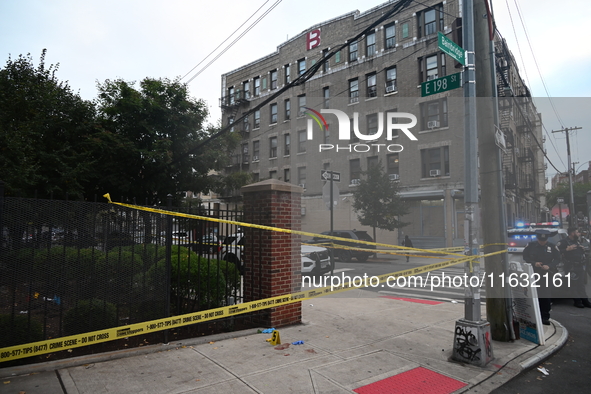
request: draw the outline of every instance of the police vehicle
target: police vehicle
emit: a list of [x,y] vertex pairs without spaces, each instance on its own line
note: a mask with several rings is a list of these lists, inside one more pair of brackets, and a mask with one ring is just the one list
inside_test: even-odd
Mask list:
[[509,254],[522,254],[524,249],[529,243],[537,240],[535,232],[538,229],[546,229],[556,233],[547,240],[555,245],[557,245],[559,241],[567,237],[568,235],[566,230],[559,228],[559,222],[524,223],[522,222],[517,222],[515,228],[508,230],[507,242],[508,246],[507,250]]

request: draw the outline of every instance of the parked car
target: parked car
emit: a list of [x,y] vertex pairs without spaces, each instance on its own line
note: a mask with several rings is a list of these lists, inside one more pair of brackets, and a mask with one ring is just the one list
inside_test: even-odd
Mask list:
[[[353,258],[361,262],[365,262],[369,257],[375,253],[374,251],[364,251],[335,248],[333,249],[335,257],[342,261],[349,261]],[[333,230],[332,235],[336,237],[373,242],[374,242],[373,238],[365,231],[359,230]],[[343,241],[334,241],[318,237],[314,237],[311,243],[324,243],[333,242],[336,244],[355,248],[372,249],[376,249],[376,245],[367,245],[358,243]],[[325,231],[320,234],[330,235],[331,231]]]
[[516,227],[507,231],[507,240],[508,248],[507,250],[509,254],[522,254],[524,249],[528,243],[536,240],[536,236],[535,231],[539,229],[546,229],[555,233],[547,240],[555,245],[557,245],[559,241],[567,237],[568,235],[566,230],[557,227],[559,223],[551,224],[555,222],[549,222],[547,223],[533,223]]
[[[328,248],[308,245],[301,245],[301,250],[302,266],[301,270],[302,274],[323,274],[332,270]],[[242,255],[245,239],[243,233],[236,233],[226,237],[222,243],[221,250],[221,258],[226,261],[234,263],[242,274],[244,273],[244,263],[242,259]]]

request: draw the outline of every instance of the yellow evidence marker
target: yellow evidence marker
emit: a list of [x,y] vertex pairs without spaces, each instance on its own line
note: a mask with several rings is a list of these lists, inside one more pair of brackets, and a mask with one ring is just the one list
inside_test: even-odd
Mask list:
[[280,335],[279,331],[275,330],[274,330],[272,334],[272,337],[268,339],[266,339],[267,342],[271,342],[269,343],[274,346],[277,345],[281,344]]

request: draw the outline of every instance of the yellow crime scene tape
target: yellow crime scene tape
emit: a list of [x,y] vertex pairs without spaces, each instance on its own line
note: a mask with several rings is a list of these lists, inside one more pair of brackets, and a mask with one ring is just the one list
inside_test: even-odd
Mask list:
[[[0,349],[0,362],[8,361],[71,349],[165,330],[262,310],[340,292],[367,287],[350,282],[335,286],[329,286],[253,301],[170,317],[74,335],[7,347]],[[319,236],[325,239],[343,240],[347,241],[394,248],[430,252],[426,250],[340,238],[325,235],[226,220],[179,213],[121,203],[114,203],[123,206],[158,213],[183,217],[227,223],[273,231],[277,231],[309,236]],[[414,268],[376,276],[380,284],[392,279],[425,273],[465,262],[470,262],[470,271],[472,271],[472,261],[481,257],[506,252],[502,250],[487,255],[473,256],[457,255],[462,257]],[[108,194],[104,196],[112,203]]]

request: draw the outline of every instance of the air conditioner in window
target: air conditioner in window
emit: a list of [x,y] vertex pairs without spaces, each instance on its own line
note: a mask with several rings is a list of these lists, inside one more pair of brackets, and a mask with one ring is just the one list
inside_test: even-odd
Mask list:
[[305,183],[301,183],[299,184],[298,185],[298,186],[305,189]]
[[351,179],[351,180],[350,184],[353,185],[359,185],[360,183],[360,179]]
[[431,177],[437,177],[441,175],[441,174],[440,170],[436,169],[438,170],[430,170],[430,173],[429,173]]
[[437,75],[428,75],[427,77],[427,81],[428,81],[432,80],[437,79]]
[[253,155],[252,160],[254,161],[258,161],[259,160],[259,156]]
[[396,91],[396,88],[394,84],[390,84],[392,85],[387,85],[386,88],[386,93],[391,93]]
[[440,125],[439,121],[428,121],[427,123],[427,127],[430,129],[439,128],[440,126]]
[[390,181],[396,181],[400,179],[400,178],[399,174],[389,174],[389,176],[388,176]]

